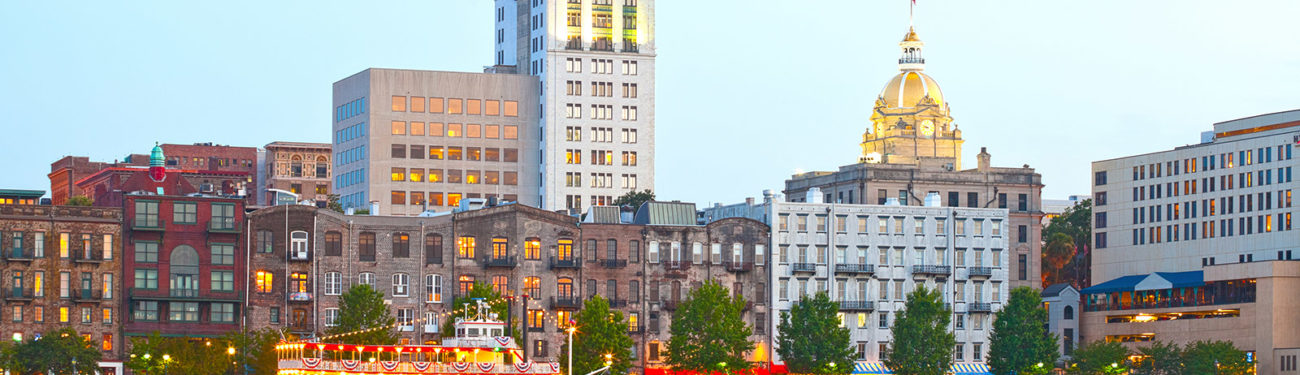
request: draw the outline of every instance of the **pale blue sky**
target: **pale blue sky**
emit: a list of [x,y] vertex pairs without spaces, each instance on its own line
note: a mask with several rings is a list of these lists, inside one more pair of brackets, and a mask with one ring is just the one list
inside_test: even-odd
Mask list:
[[[331,83],[368,67],[478,71],[492,59],[492,3],[488,0],[362,1],[170,1],[78,2],[50,0],[10,2],[0,13],[0,127],[4,129],[0,155],[7,163],[0,187],[48,190],[49,163],[69,154],[109,161],[149,150],[154,141],[174,143],[210,142],[258,147],[273,141],[329,141]],[[1300,107],[1300,1],[1262,1],[918,1],[916,28],[926,45],[927,72],[939,82],[966,139],[966,165],[972,166],[980,146],[987,146],[997,166],[1032,165],[1044,176],[1046,199],[1088,192],[1089,161],[1160,150],[1195,142],[1214,122]],[[856,160],[870,108],[882,85],[897,72],[898,43],[907,27],[907,1],[821,0],[790,1],[662,0],[657,3],[657,192],[661,198],[699,202],[737,202],[766,188],[779,189],[794,170],[831,170]]]

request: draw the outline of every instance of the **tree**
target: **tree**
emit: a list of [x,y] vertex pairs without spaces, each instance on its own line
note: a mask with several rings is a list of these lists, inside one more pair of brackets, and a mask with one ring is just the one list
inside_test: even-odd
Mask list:
[[102,353],[94,343],[86,340],[70,327],[47,331],[39,338],[7,346],[0,351],[5,357],[2,361],[7,369],[16,374],[49,373],[59,374],[70,373],[93,373],[98,370],[98,363],[102,358]]
[[1043,307],[1040,292],[1028,287],[1019,287],[1012,290],[1007,304],[997,312],[990,337],[989,352],[987,362],[993,374],[1003,375],[1012,374],[1045,374],[1054,367],[1055,362],[1059,356],[1058,338],[1057,334],[1044,332],[1044,328],[1047,324],[1047,312]]
[[232,331],[222,336],[220,342],[225,344],[215,349],[222,350],[234,349],[233,361],[235,369],[249,368],[251,372],[259,374],[275,374],[278,370],[278,360],[275,347],[282,339],[291,340],[295,339],[291,335],[279,329],[265,328],[265,329],[244,333],[237,331]]
[[849,330],[842,326],[838,313],[838,304],[830,300],[829,296],[823,291],[810,298],[802,298],[792,306],[789,313],[782,312],[778,328],[777,351],[792,373],[831,374],[841,374],[850,370],[855,358],[855,352],[851,347]]
[[[488,312],[497,314],[498,318],[505,322],[508,317],[510,322],[507,326],[507,335],[514,337],[513,326],[515,319],[509,316],[509,306],[502,296],[488,284],[475,282],[466,295],[456,297],[450,307],[455,313],[444,320],[441,329],[444,337],[450,337],[454,330],[455,319],[466,316],[466,307],[471,315],[476,312],[476,304],[473,299],[479,298],[488,304]],[[519,338],[515,337],[517,342],[522,342]]]
[[[1048,280],[1058,280],[1062,282],[1068,282],[1077,289],[1089,284],[1090,252],[1092,245],[1091,220],[1092,222],[1092,199],[1085,199],[1066,209],[1062,214],[1052,218],[1048,225],[1043,228],[1042,238],[1050,243],[1057,233],[1064,234],[1073,239],[1073,250],[1068,262],[1058,268],[1051,265],[1047,262],[1042,263],[1042,277],[1046,287]],[[1051,255],[1045,250],[1044,256]]]
[[899,375],[944,375],[950,370],[953,360],[953,350],[956,344],[955,335],[948,330],[952,313],[950,308],[944,303],[940,292],[921,285],[908,295],[903,311],[898,312],[891,330],[893,339],[886,351],[885,365]]
[[755,345],[749,340],[752,330],[741,317],[744,304],[743,296],[734,296],[717,281],[709,280],[691,292],[687,299],[681,302],[672,318],[670,326],[671,339],[669,339],[667,364],[675,370],[685,370],[701,372],[745,370],[749,365],[744,356]]
[[1204,340],[1189,344],[1184,350],[1182,356],[1186,374],[1215,374],[1230,375],[1247,374],[1252,368],[1246,359],[1246,354],[1229,341],[1214,341]]
[[1076,253],[1076,249],[1073,238],[1064,233],[1057,232],[1051,235],[1043,249],[1043,268],[1049,272],[1045,272],[1043,277],[1045,285],[1050,285],[1072,281],[1067,279],[1067,266],[1074,257]]
[[613,206],[629,206],[633,208],[633,210],[637,210],[646,202],[654,201],[656,198],[654,193],[651,190],[647,189],[643,191],[630,191],[619,197],[613,202]]
[[71,197],[67,200],[66,205],[71,206],[93,206],[93,200],[85,195],[78,195]]
[[390,345],[398,343],[398,336],[394,327],[395,319],[391,314],[388,305],[384,303],[384,295],[367,284],[357,284],[340,296],[339,311],[335,326],[327,329],[326,334],[330,336],[348,334],[344,336],[328,338],[327,342],[345,342],[349,344],[372,345]]
[[1148,346],[1144,347],[1138,348],[1138,354],[1144,358],[1133,364],[1134,369],[1133,373],[1143,375],[1183,375],[1182,350],[1177,344],[1168,344],[1157,341]]
[[346,212],[339,201],[339,197],[340,198],[338,194],[327,194],[327,208],[334,211],[340,213]]
[[1082,344],[1072,352],[1071,356],[1073,360],[1067,370],[1071,374],[1087,375],[1102,374],[1121,374],[1128,371],[1128,365],[1126,361],[1130,353],[1120,342],[1114,342],[1096,341]]
[[196,341],[180,337],[161,337],[157,331],[142,339],[135,339],[124,365],[139,374],[221,374],[233,368],[225,347],[220,341],[214,342],[212,340]]
[[[631,348],[635,344],[628,335],[628,324],[621,311],[611,311],[607,300],[598,295],[586,300],[583,309],[574,315],[577,330],[573,342],[574,349],[573,364],[575,374],[585,374],[604,367],[607,359],[611,362],[609,374],[626,374],[632,365]],[[567,366],[568,347],[564,344],[558,357],[563,366]]]

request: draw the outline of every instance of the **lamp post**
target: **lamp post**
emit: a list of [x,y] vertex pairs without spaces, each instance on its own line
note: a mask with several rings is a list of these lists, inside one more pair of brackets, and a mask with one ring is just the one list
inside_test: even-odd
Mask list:
[[[235,360],[236,349],[232,346],[227,348],[226,352],[230,358],[231,360],[232,365],[236,365],[237,362]],[[233,374],[235,370],[234,368],[231,368],[229,372],[229,373]]]
[[573,336],[576,331],[575,327],[571,326],[565,330],[568,332],[568,364],[567,368],[568,372],[568,375],[572,375],[572,363],[574,347],[573,346]]

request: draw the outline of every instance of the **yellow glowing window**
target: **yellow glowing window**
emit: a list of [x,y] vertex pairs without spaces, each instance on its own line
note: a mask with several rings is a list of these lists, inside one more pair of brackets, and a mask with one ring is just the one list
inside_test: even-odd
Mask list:
[[482,101],[478,99],[468,99],[466,102],[466,113],[470,115],[480,115],[482,110]]
[[483,177],[483,183],[486,184],[495,185],[499,184],[499,171],[485,171]]
[[271,293],[273,286],[273,273],[266,271],[260,270],[256,272],[256,277],[255,281],[256,287],[257,292],[262,293]]
[[401,205],[406,204],[406,195],[404,191],[391,191],[391,199],[390,203],[394,205]]
[[1265,230],[1266,232],[1270,232],[1272,231],[1273,223],[1272,217],[1271,215],[1267,215],[1266,217],[1265,215]]
[[462,130],[462,124],[452,123],[447,125],[446,137],[460,137],[463,135]]
[[635,331],[637,328],[638,324],[638,315],[634,314],[628,316],[628,326],[630,331]]
[[470,184],[479,184],[480,173],[479,171],[467,170],[465,177],[465,183]]
[[423,169],[419,168],[414,168],[409,171],[409,181],[415,182],[419,182],[423,181]]
[[406,112],[406,96],[392,96],[392,103],[391,107],[393,112]]
[[410,122],[410,135],[421,136],[425,135],[425,127],[423,122]]
[[504,139],[515,140],[513,139],[518,139],[518,126],[508,125],[504,127]]
[[536,238],[531,238],[526,240],[524,244],[525,248],[524,249],[526,259],[540,259],[540,240]]
[[102,350],[107,351],[111,351],[113,348],[113,338],[112,334],[108,333],[104,333],[101,345]]
[[69,308],[65,307],[60,307],[59,312],[59,322],[64,323],[70,322],[69,321]]
[[562,260],[569,260],[573,259],[573,241],[569,239],[561,239],[557,241],[557,257]]
[[463,111],[463,99],[452,98],[447,100],[448,104],[447,113],[450,114],[461,114]]
[[410,112],[425,112],[425,98],[421,97],[412,96],[410,99]]
[[406,172],[405,168],[392,168],[391,177],[391,181],[404,181]]
[[438,123],[430,122],[429,125],[429,129],[428,136],[435,136],[439,137],[444,136],[444,128],[442,123]]
[[462,147],[452,146],[447,148],[447,160],[462,160]]
[[491,139],[496,139],[500,137],[500,125],[486,125],[485,128],[484,137]]
[[518,101],[504,101],[504,110],[505,116],[512,117],[518,117]]
[[403,121],[391,121],[391,134],[396,135],[406,135],[406,123]]
[[428,111],[430,113],[444,113],[444,102],[443,98],[428,97],[429,102]]
[[474,258],[475,254],[476,237],[463,236],[457,239],[457,254],[459,258]]
[[307,282],[308,276],[304,273],[298,273],[296,272],[291,274],[291,293],[306,293],[308,288],[307,287]]
[[613,164],[612,159],[613,153],[611,152],[604,152],[604,153],[605,158],[604,165],[611,165]]
[[[570,311],[556,311],[556,318],[557,326],[562,329],[570,327]],[[570,294],[565,297],[572,297]]]
[[442,182],[442,169],[429,169],[427,177],[428,177],[428,182],[435,183]]
[[429,159],[434,160],[442,160],[444,157],[444,150],[442,146],[429,146]]
[[410,192],[410,205],[422,205],[425,203],[424,198],[424,192],[416,192],[412,191],[414,192]]
[[69,233],[60,233],[59,242],[59,256],[62,258],[67,258],[70,256],[69,249]]
[[458,206],[459,203],[462,196],[460,193],[447,193],[447,206]]
[[492,244],[493,253],[493,257],[499,259],[504,258],[508,256],[508,240],[504,238],[494,238]]
[[481,125],[477,124],[467,124],[466,126],[465,137],[470,138],[481,138]]
[[443,193],[429,193],[429,204],[433,206],[443,206]]
[[486,103],[485,115],[496,116],[500,114],[500,101],[496,100],[486,100],[485,105]]

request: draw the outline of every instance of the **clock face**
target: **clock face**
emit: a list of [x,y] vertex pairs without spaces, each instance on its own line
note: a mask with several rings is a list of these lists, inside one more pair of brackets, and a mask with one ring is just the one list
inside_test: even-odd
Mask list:
[[921,122],[919,129],[922,136],[928,137],[932,137],[934,133],[934,123],[930,120],[925,120]]

